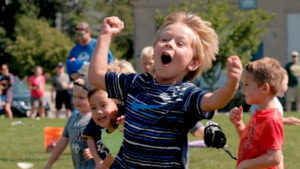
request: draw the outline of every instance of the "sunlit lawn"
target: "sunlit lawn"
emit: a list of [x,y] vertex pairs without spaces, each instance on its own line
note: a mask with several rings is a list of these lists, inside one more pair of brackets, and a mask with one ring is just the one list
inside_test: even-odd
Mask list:
[[[1,137],[0,142],[0,169],[13,169],[17,168],[17,162],[30,162],[34,164],[34,169],[40,169],[44,167],[51,153],[46,153],[44,149],[44,140],[43,131],[44,127],[53,126],[63,127],[66,122],[66,119],[47,119],[43,120],[19,119],[9,120],[4,118],[0,118],[0,133]],[[222,149],[200,148],[190,148],[189,165],[191,169],[226,169],[235,168],[235,161],[230,158]],[[284,153],[285,169],[298,169],[300,165],[300,126],[284,126],[285,138],[285,143],[283,151]],[[217,114],[213,120],[221,125],[226,134],[228,149],[230,149],[236,157],[238,145],[238,139],[234,127],[232,126],[227,118],[226,114]],[[53,168],[56,169],[66,169],[73,168],[69,151],[69,146],[68,148],[55,164]],[[286,116],[292,115],[300,118],[300,113],[285,113]],[[23,124],[17,125],[11,125],[11,123],[16,121],[22,121]],[[245,114],[245,119],[249,118],[248,114]],[[194,137],[190,136],[190,140],[196,139]]]

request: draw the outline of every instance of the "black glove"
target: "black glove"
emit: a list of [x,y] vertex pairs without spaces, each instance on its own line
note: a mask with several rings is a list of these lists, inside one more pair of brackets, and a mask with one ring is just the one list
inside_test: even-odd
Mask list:
[[204,143],[205,143],[207,147],[219,148],[223,148],[224,147],[226,143],[226,139],[225,135],[222,130],[221,128],[217,123],[213,122],[209,121],[211,122],[207,122],[207,125],[204,130]]

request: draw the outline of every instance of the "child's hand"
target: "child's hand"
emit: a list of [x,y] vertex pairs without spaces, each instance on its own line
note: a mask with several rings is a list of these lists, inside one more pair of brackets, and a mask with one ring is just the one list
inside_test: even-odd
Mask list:
[[230,56],[227,60],[227,82],[229,82],[230,83],[238,86],[242,73],[243,70],[241,61],[240,60],[238,56]]
[[290,116],[292,117],[289,117],[283,118],[283,123],[289,125],[295,125],[299,126],[300,124],[300,120],[298,118],[294,117]]
[[239,108],[235,107],[234,108],[230,110],[229,115],[229,119],[232,123],[236,125],[241,123],[243,114],[243,109],[241,105]]
[[83,155],[86,160],[94,159],[93,158],[93,157],[89,148],[87,148],[83,150]]
[[124,27],[124,23],[119,18],[115,16],[110,16],[112,17],[108,17],[103,20],[102,28],[101,33],[101,34],[114,35],[115,35],[121,32],[121,31]]
[[124,127],[125,117],[123,114],[122,116],[118,117],[116,123],[120,125],[123,125]]

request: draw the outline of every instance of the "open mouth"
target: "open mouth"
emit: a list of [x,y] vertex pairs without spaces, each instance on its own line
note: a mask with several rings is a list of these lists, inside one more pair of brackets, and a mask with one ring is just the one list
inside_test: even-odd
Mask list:
[[169,54],[165,53],[163,53],[162,57],[161,55],[161,60],[163,64],[164,65],[165,65],[169,64],[172,60],[171,56]]
[[106,117],[106,116],[102,117],[97,118],[97,122],[99,123],[103,123],[105,121]]

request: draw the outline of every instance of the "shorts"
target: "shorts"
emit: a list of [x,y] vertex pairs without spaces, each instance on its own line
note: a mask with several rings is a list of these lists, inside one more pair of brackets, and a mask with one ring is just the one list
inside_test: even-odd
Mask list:
[[286,101],[291,102],[295,102],[293,101],[300,102],[300,87],[289,87],[286,94]]
[[31,97],[31,103],[32,107],[45,107],[46,105],[46,99],[45,101],[44,97],[38,98]]
[[56,104],[56,109],[58,110],[62,109],[63,104],[64,105],[66,109],[72,109],[72,107],[71,103],[72,97],[70,93],[68,92],[70,91],[64,90],[62,91],[57,91],[56,94],[56,100],[55,98]]

